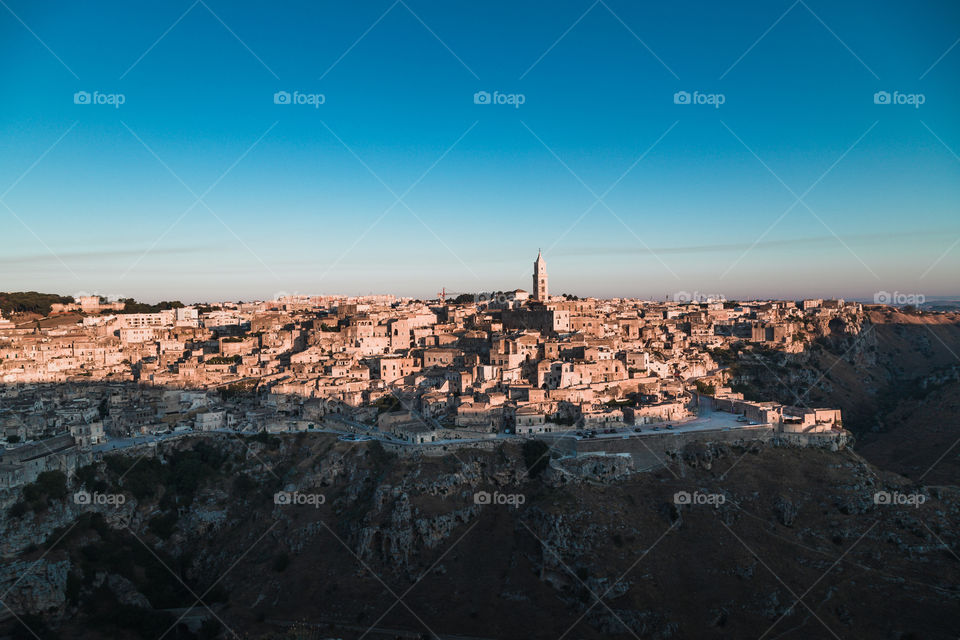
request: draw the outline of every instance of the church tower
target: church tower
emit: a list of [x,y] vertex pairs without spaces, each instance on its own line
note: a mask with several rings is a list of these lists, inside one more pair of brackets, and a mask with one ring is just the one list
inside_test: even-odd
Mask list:
[[542,302],[546,302],[548,298],[548,278],[544,259],[541,252],[538,249],[538,256],[534,263],[533,282],[533,299]]

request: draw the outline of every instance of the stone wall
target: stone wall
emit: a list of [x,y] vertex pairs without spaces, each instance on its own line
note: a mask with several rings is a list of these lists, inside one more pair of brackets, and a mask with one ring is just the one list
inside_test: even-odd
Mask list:
[[609,454],[630,453],[635,471],[649,471],[664,466],[668,458],[681,452],[688,443],[739,445],[754,442],[768,443],[777,446],[825,447],[835,450],[843,448],[849,441],[849,433],[845,431],[835,434],[783,434],[768,426],[747,426],[728,430],[650,433],[639,436],[574,440],[570,438],[558,439],[553,448],[562,455],[579,456],[592,453],[603,452]]

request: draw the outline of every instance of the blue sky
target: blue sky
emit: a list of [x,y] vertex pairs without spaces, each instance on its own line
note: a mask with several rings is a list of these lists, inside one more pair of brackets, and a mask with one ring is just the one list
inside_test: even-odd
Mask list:
[[[728,3],[542,2],[230,2],[215,0],[146,3],[3,0],[0,7],[0,198],[0,288],[191,300],[250,299],[288,293],[387,293],[431,297],[437,292],[527,288],[537,248],[544,249],[553,293],[660,297],[680,291],[742,296],[871,298],[878,290],[956,296],[960,240],[960,6],[953,2],[824,2],[819,0]],[[323,104],[275,104],[277,91],[302,96],[323,95]],[[478,91],[522,104],[475,104]]]

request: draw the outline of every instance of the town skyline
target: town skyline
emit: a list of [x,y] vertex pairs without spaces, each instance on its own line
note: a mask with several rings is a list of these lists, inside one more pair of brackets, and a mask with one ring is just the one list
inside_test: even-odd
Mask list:
[[751,295],[731,296],[719,291],[709,291],[703,288],[681,289],[658,296],[628,295],[614,295],[606,296],[582,294],[564,289],[548,293],[546,261],[541,248],[526,277],[532,277],[532,282],[525,287],[502,286],[481,288],[470,291],[450,290],[444,285],[432,295],[404,295],[389,291],[343,292],[305,290],[301,291],[279,290],[267,296],[261,297],[247,295],[230,299],[224,298],[186,299],[182,296],[154,297],[95,291],[79,291],[68,293],[61,291],[42,292],[77,298],[98,297],[110,302],[132,299],[151,304],[174,300],[188,305],[241,303],[245,301],[276,301],[285,299],[330,298],[392,297],[400,300],[424,300],[451,301],[460,296],[474,296],[481,302],[486,294],[522,292],[529,295],[531,300],[542,302],[563,297],[587,298],[600,300],[623,299],[654,302],[665,301],[683,303],[695,302],[702,303],[721,301],[800,300],[807,298],[830,299],[899,306],[911,305],[916,306],[939,301],[956,303],[960,295],[940,294],[927,295],[923,293],[903,291],[896,289],[875,291],[865,296],[832,295],[814,291],[812,294],[791,296],[775,295]]

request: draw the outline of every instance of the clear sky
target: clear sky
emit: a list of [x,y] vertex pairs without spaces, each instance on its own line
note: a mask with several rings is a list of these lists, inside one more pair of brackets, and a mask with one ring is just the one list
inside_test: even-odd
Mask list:
[[441,287],[456,292],[529,287],[536,249],[543,248],[554,294],[660,297],[680,291],[738,296],[871,298],[878,291],[948,295],[960,294],[960,4],[954,2],[779,0],[733,3],[594,0],[562,2],[378,0],[367,2],[172,0],[166,2],[1,0],[0,22],[0,290],[34,290],[190,301],[267,298],[279,293],[389,293],[432,298]]

